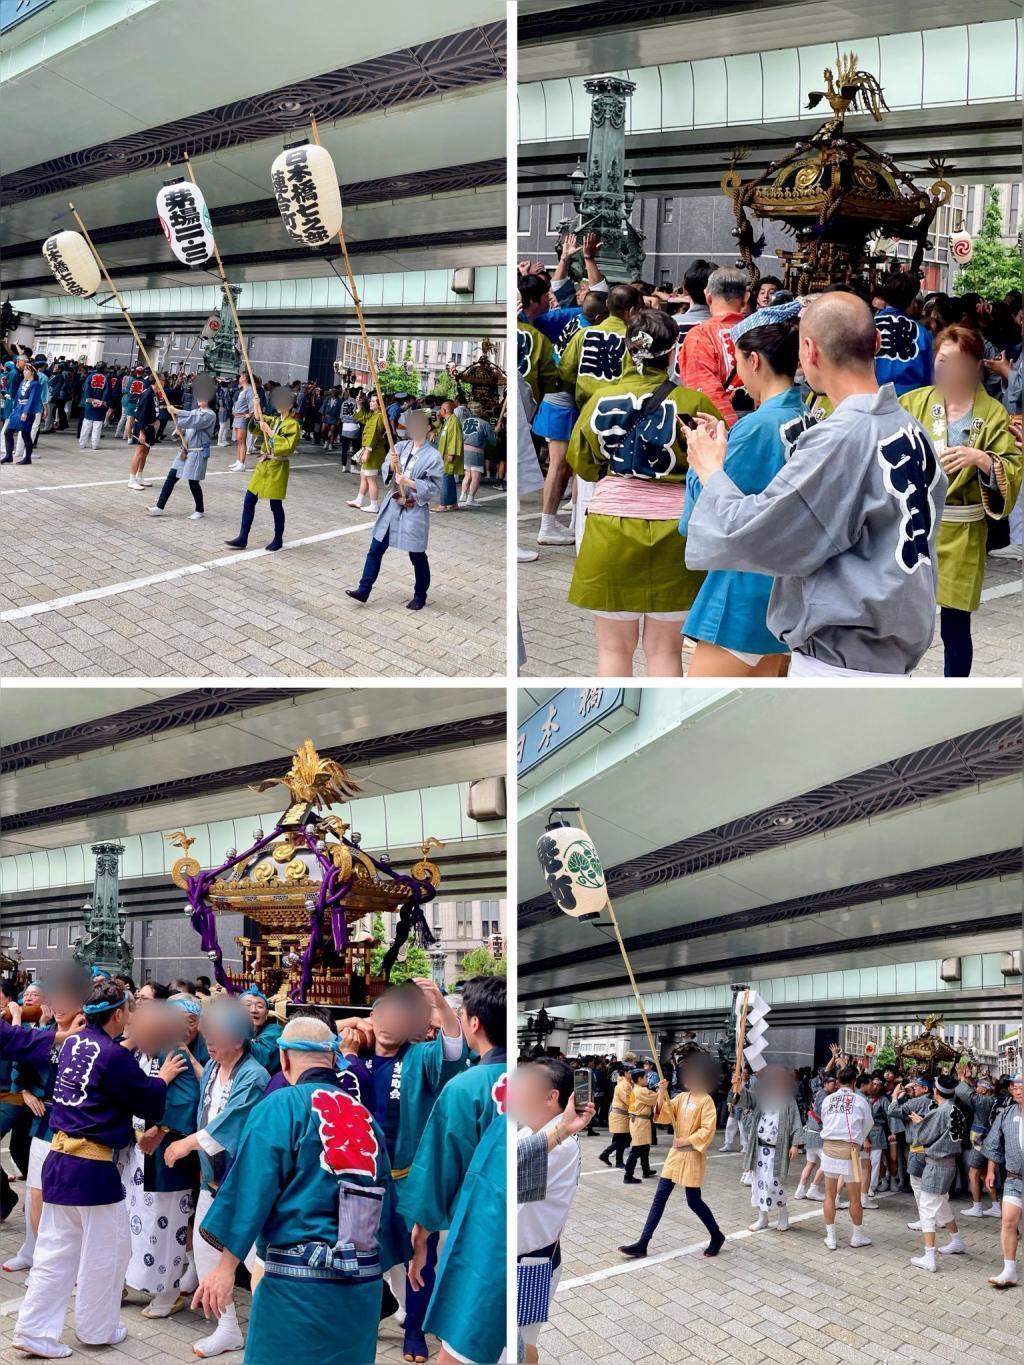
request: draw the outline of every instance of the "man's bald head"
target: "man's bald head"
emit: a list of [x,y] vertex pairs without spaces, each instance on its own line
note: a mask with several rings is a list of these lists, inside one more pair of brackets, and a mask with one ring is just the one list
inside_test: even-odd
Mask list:
[[800,335],[802,347],[805,339],[813,342],[826,364],[847,369],[873,368],[876,347],[876,334],[874,318],[869,306],[856,295],[843,292],[830,292],[813,299],[800,314]]
[[584,317],[588,324],[593,325],[602,321],[608,316],[608,305],[606,296],[602,293],[592,291],[586,295],[582,307]]

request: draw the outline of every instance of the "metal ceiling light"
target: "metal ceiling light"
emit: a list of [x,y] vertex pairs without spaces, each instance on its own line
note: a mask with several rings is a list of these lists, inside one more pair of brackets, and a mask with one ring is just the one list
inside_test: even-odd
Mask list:
[[581,205],[586,184],[586,175],[582,167],[582,159],[578,158],[576,166],[569,178],[574,205],[578,211]]

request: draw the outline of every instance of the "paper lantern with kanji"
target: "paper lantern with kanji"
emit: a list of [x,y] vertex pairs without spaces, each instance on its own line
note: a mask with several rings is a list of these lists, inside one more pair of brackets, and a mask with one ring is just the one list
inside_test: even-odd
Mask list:
[[549,890],[560,911],[576,919],[589,920],[597,918],[608,902],[604,871],[592,840],[583,829],[567,825],[550,824],[537,843],[537,856]]
[[84,237],[76,231],[65,230],[49,236],[43,244],[42,252],[53,274],[65,292],[76,297],[89,297],[97,291],[101,282],[101,274],[93,254]]
[[212,257],[214,249],[214,240],[209,212],[201,190],[188,180],[178,180],[162,186],[156,197],[157,212],[162,229],[174,255],[182,264],[192,267],[201,267]]
[[323,247],[339,234],[342,224],[342,206],[337,176],[332,158],[327,150],[318,144],[303,143],[285,149],[274,161],[271,172],[272,185],[283,221],[290,235],[310,247]]

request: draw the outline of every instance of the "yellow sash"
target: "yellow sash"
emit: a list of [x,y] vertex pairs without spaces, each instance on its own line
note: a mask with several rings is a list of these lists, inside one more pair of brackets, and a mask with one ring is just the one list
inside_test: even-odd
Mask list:
[[91,1160],[108,1161],[113,1160],[113,1148],[92,1141],[88,1139],[71,1137],[62,1131],[55,1131],[51,1143],[51,1149],[56,1152]]

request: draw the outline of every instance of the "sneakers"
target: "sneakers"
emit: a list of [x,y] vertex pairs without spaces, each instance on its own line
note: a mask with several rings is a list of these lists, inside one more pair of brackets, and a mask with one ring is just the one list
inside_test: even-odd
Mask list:
[[228,472],[237,472],[245,469],[245,463],[236,459],[228,468]]
[[149,516],[162,516],[164,509],[155,505],[146,509]]
[[922,1231],[922,1226],[919,1220],[912,1222],[908,1222],[906,1226],[910,1231]]
[[872,1241],[858,1228],[854,1228],[850,1238],[849,1245],[853,1248],[868,1246],[872,1245]]
[[910,1264],[917,1268],[934,1274],[938,1268],[934,1258],[934,1252],[930,1256],[927,1252],[920,1257],[911,1258]]
[[190,520],[204,519],[205,513],[197,510],[192,513],[189,518]]
[[357,495],[357,497],[347,501],[346,505],[353,508],[361,510],[364,508],[364,503],[361,495]]
[[543,545],[566,546],[575,544],[575,536],[572,530],[557,523],[554,528],[542,529],[538,532],[537,543]]

